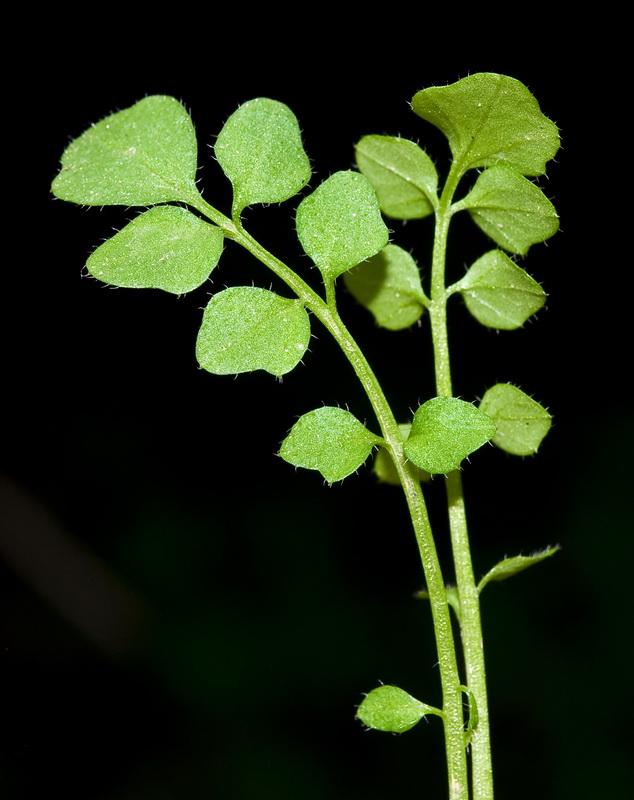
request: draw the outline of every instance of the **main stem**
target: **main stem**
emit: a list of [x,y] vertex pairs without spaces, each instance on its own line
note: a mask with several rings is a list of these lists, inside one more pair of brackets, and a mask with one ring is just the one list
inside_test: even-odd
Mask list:
[[[472,737],[472,778],[473,800],[493,800],[493,787],[487,690],[479,598],[473,572],[462,483],[460,471],[456,470],[446,476],[449,521],[455,572],[460,605],[460,621],[467,685],[476,700],[479,720]],[[448,343],[446,308],[448,297],[445,278],[446,248],[448,231],[451,215],[451,203],[460,175],[452,169],[447,179],[436,215],[436,228],[432,261],[430,316],[435,359],[436,389],[439,396],[451,397],[453,393]]]
[[368,395],[380,425],[383,437],[396,466],[407,501],[426,580],[434,625],[443,698],[443,714],[450,800],[468,800],[469,796],[461,685],[456,655],[456,649],[445,588],[427,511],[419,480],[403,453],[403,441],[392,411],[381,387],[364,355],[336,311],[332,286],[327,286],[327,301],[320,297],[295,272],[265,249],[242,228],[198,197],[191,200],[191,204],[222,228],[227,236],[241,245],[268,267],[286,283],[330,332],[339,344]]

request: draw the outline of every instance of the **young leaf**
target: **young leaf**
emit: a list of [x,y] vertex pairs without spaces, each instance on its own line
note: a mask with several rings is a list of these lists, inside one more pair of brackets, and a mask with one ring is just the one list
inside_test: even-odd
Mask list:
[[496,384],[486,392],[480,403],[479,408],[496,423],[497,431],[493,443],[510,454],[524,456],[535,454],[551,426],[552,417],[542,406],[518,388],[510,384]]
[[[374,472],[379,482],[399,486],[400,482],[399,476],[396,467],[388,450],[384,447],[380,447],[375,457],[374,464]],[[411,428],[411,423],[398,424],[399,431],[404,442],[408,438]],[[429,482],[431,476],[425,471],[415,467],[416,472],[420,481]]]
[[345,285],[359,303],[371,312],[379,325],[390,330],[400,330],[411,326],[421,317],[426,301],[417,264],[409,253],[396,245],[388,244],[376,255],[344,274]]
[[465,686],[461,686],[462,692],[466,695],[468,703],[469,714],[466,731],[465,732],[465,744],[467,747],[471,740],[472,736],[478,725],[479,719],[479,714],[476,699],[474,693]]
[[445,87],[433,87],[419,92],[413,97],[412,106],[415,113],[441,130],[448,139],[460,175],[472,168],[503,164],[513,167],[523,175],[535,176],[544,174],[547,161],[553,158],[559,148],[558,127],[543,115],[535,98],[521,82],[507,76],[489,73],[476,73]]
[[344,272],[377,253],[388,243],[388,231],[382,219],[375,192],[368,180],[358,172],[342,171],[334,174],[324,182],[310,195],[301,202],[297,211],[297,232],[304,251],[311,257],[320,270],[325,280],[333,280]]
[[510,252],[525,255],[531,245],[544,241],[556,233],[559,227],[559,219],[554,207],[539,188],[510,167],[497,166],[487,169],[481,173],[472,189],[464,199],[454,205],[454,212],[466,208],[478,226],[500,246]]
[[561,548],[557,545],[542,552],[535,553],[530,556],[518,556],[504,559],[493,567],[481,580],[478,585],[478,592],[481,592],[486,585],[491,581],[497,581],[504,580],[533,565],[538,563],[555,554]]
[[285,104],[266,98],[258,98],[245,103],[229,117],[218,137],[214,149],[217,160],[232,184],[234,192],[233,209],[234,218],[238,217],[244,208],[253,204],[282,202],[297,194],[307,183],[311,175],[310,163],[303,147],[300,130],[296,117]]
[[201,367],[216,375],[235,374],[261,369],[279,377],[293,369],[301,360],[308,346],[310,335],[310,325],[307,313],[301,301],[284,298],[272,292],[256,287],[233,287],[214,295],[205,310],[197,341],[196,354]]
[[157,95],[145,98],[129,108],[114,114],[94,125],[68,146],[61,158],[62,167],[51,188],[54,195],[61,199],[80,204],[95,206],[110,205],[143,206],[172,201],[187,201],[199,195],[195,185],[195,176],[197,165],[197,143],[191,118],[183,106],[173,97]]
[[157,288],[176,294],[186,293],[202,285],[218,262],[223,249],[223,232],[216,226],[203,221],[182,207],[158,206],[141,214],[93,252],[86,265],[89,273],[99,280],[115,286],[137,288]]
[[427,714],[443,715],[439,709],[427,705],[419,701],[398,687],[389,685],[383,685],[369,692],[359,707],[356,716],[369,728],[384,731],[402,733],[412,728]]
[[368,178],[374,187],[383,213],[390,217],[398,219],[412,219],[423,218],[433,213],[438,203],[437,193],[438,175],[435,166],[427,154],[414,142],[398,137],[370,135],[362,138],[355,148],[356,161],[360,171]]
[[373,447],[382,440],[371,432],[349,412],[337,407],[323,407],[307,413],[297,421],[283,442],[280,451],[280,457],[295,466],[319,471],[328,483],[342,480],[360,467],[367,458]]
[[454,288],[460,291],[471,314],[482,324],[489,327],[505,330],[511,330],[521,327],[528,318],[539,310],[545,303],[546,295],[541,286],[520,267],[501,251],[493,250],[485,254],[472,265],[463,278]]
[[480,411],[472,404],[455,398],[437,397],[428,401],[418,408],[415,414],[410,435],[404,447],[405,455],[417,466],[432,474],[445,474],[460,467],[460,462],[492,438],[495,434],[496,429],[492,419]]

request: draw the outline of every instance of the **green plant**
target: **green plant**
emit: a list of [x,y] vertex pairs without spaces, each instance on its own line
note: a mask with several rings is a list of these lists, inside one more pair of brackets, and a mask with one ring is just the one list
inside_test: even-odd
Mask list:
[[[435,164],[417,144],[399,137],[367,135],[355,147],[359,171],[336,172],[299,203],[295,222],[301,245],[320,273],[319,289],[259,244],[246,230],[241,216],[250,205],[284,202],[303,190],[312,175],[296,118],[284,104],[263,97],[243,104],[227,121],[217,139],[214,154],[234,190],[230,216],[208,204],[196,187],[197,147],[193,125],[183,106],[173,98],[153,95],[91,127],[66,149],[52,191],[60,199],[86,205],[151,206],[91,254],[86,267],[95,278],[114,286],[159,288],[177,295],[202,287],[219,261],[227,239],[244,247],[287,284],[291,297],[253,286],[233,286],[213,295],[204,312],[196,349],[199,364],[213,374],[236,374],[261,369],[279,378],[294,368],[306,354],[311,334],[311,314],[331,333],[352,366],[373,407],[380,432],[373,431],[342,407],[319,407],[299,418],[281,445],[280,456],[294,466],[317,470],[328,483],[342,480],[359,468],[378,447],[374,468],[380,480],[403,486],[428,586],[419,595],[429,599],[436,637],[443,698],[442,709],[420,702],[396,686],[380,686],[369,693],[358,709],[358,718],[371,728],[402,733],[428,714],[440,715],[444,724],[450,800],[491,800],[493,793],[486,683],[478,596],[489,581],[504,579],[556,552],[556,546],[529,557],[507,558],[492,568],[476,586],[472,567],[461,478],[462,462],[489,441],[512,455],[535,454],[552,421],[546,409],[510,383],[489,388],[478,406],[453,396],[447,331],[447,301],[459,294],[472,315],[485,326],[505,330],[516,329],[544,305],[544,290],[507,254],[521,255],[558,231],[558,218],[552,204],[529,178],[541,175],[559,148],[558,128],[543,115],[531,93],[517,80],[496,74],[475,74],[454,84],[420,91],[413,98],[413,112],[442,131],[448,140],[453,160],[441,190]],[[414,325],[425,313],[429,318],[434,348],[436,395],[417,408],[411,421],[399,423],[375,374],[338,312],[335,284],[338,277],[381,326],[393,331]],[[448,231],[453,215],[465,210],[498,247],[480,256],[457,282],[447,286],[445,272]],[[456,587],[447,586],[442,575],[421,486],[431,473],[445,476]],[[426,293],[419,268],[409,253],[392,243],[382,215],[405,221],[435,216],[435,232]],[[461,636],[465,679],[461,676],[450,610],[455,614]],[[467,751],[471,748],[471,791],[468,780]],[[472,185],[464,185],[463,177],[477,173]]]

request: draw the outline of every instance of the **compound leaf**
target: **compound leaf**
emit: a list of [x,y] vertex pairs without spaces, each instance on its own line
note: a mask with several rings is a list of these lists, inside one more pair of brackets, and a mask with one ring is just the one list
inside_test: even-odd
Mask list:
[[522,255],[526,254],[531,245],[544,241],[556,233],[559,227],[559,219],[554,207],[544,194],[541,189],[510,167],[502,166],[494,166],[481,173],[472,189],[466,197],[454,206],[454,210],[468,209],[470,214],[478,226],[500,246],[510,252]]
[[427,705],[419,701],[400,688],[389,685],[382,685],[370,692],[359,706],[356,717],[370,728],[383,731],[402,733],[412,728],[427,714],[443,715],[439,709]]
[[504,580],[531,566],[540,562],[556,553],[561,548],[557,545],[541,552],[537,552],[530,556],[518,556],[504,559],[493,567],[479,582],[478,587],[479,593],[491,581],[499,581]]
[[433,87],[417,92],[412,102],[414,112],[441,130],[448,139],[459,176],[473,168],[504,164],[514,168],[523,175],[535,176],[544,174],[547,161],[553,158],[559,148],[558,127],[543,115],[535,98],[521,82],[507,76],[490,73],[476,73],[445,87]]
[[427,300],[422,287],[418,267],[410,254],[396,245],[388,244],[379,253],[344,274],[345,285],[359,303],[371,312],[379,325],[390,330],[400,330],[411,326],[421,317]]
[[261,369],[279,377],[293,369],[301,360],[308,346],[310,335],[310,324],[308,315],[301,301],[284,298],[270,291],[255,287],[232,287],[213,296],[205,310],[197,341],[196,354],[201,367],[216,375],[235,374]]
[[513,455],[527,456],[535,453],[551,427],[552,418],[548,411],[521,390],[510,384],[496,384],[486,392],[478,408],[495,422],[497,431],[492,440],[495,445]]
[[282,444],[280,454],[285,460],[295,466],[319,471],[328,483],[342,480],[360,467],[368,457],[373,447],[382,440],[371,432],[349,412],[337,407],[323,407],[307,413],[297,421]]
[[459,468],[461,461],[495,436],[496,427],[492,419],[470,403],[455,398],[437,397],[428,401],[418,408],[414,416],[410,435],[404,446],[405,455],[417,466],[432,474],[445,474]]
[[234,218],[238,217],[244,208],[253,204],[282,202],[297,194],[307,183],[311,175],[310,163],[303,147],[298,121],[292,111],[283,103],[266,98],[258,98],[245,103],[229,117],[218,137],[214,148],[216,157],[222,169],[232,183],[234,192],[233,209]]
[[520,267],[501,251],[493,250],[485,254],[472,265],[463,278],[455,287],[462,295],[466,305],[472,315],[482,324],[489,327],[506,330],[512,330],[521,327],[528,318],[542,308],[546,299],[546,294],[540,285]]
[[438,203],[437,193],[438,175],[432,160],[416,143],[399,137],[371,135],[362,138],[355,148],[356,161],[360,170],[370,181],[374,187],[381,209],[387,216],[398,219],[410,219],[423,218],[433,213]]
[[204,283],[219,260],[223,247],[223,233],[217,226],[204,222],[184,208],[169,206],[158,206],[141,214],[92,253],[86,265],[89,273],[99,280],[115,286],[137,288],[158,288],[171,293],[180,294],[190,292]]
[[112,205],[141,206],[173,201],[187,201],[200,196],[194,183],[197,164],[197,143],[191,118],[183,106],[170,96],[154,95],[144,99],[129,108],[114,114],[95,124],[68,146],[61,158],[62,167],[51,188],[54,195],[63,200],[91,206]]
[[382,219],[376,195],[370,182],[361,174],[351,171],[341,171],[334,174],[320,185],[315,191],[301,202],[297,211],[297,232],[304,251],[309,255],[320,270],[325,280],[332,281],[344,272],[377,253],[388,243],[388,231]]

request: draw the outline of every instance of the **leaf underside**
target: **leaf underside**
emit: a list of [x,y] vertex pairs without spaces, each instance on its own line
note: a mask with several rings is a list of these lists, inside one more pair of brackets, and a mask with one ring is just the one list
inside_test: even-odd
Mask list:
[[541,552],[535,553],[530,556],[517,556],[504,559],[494,566],[481,580],[478,585],[479,593],[491,581],[499,581],[508,579],[519,572],[552,556],[561,548],[557,545]]

